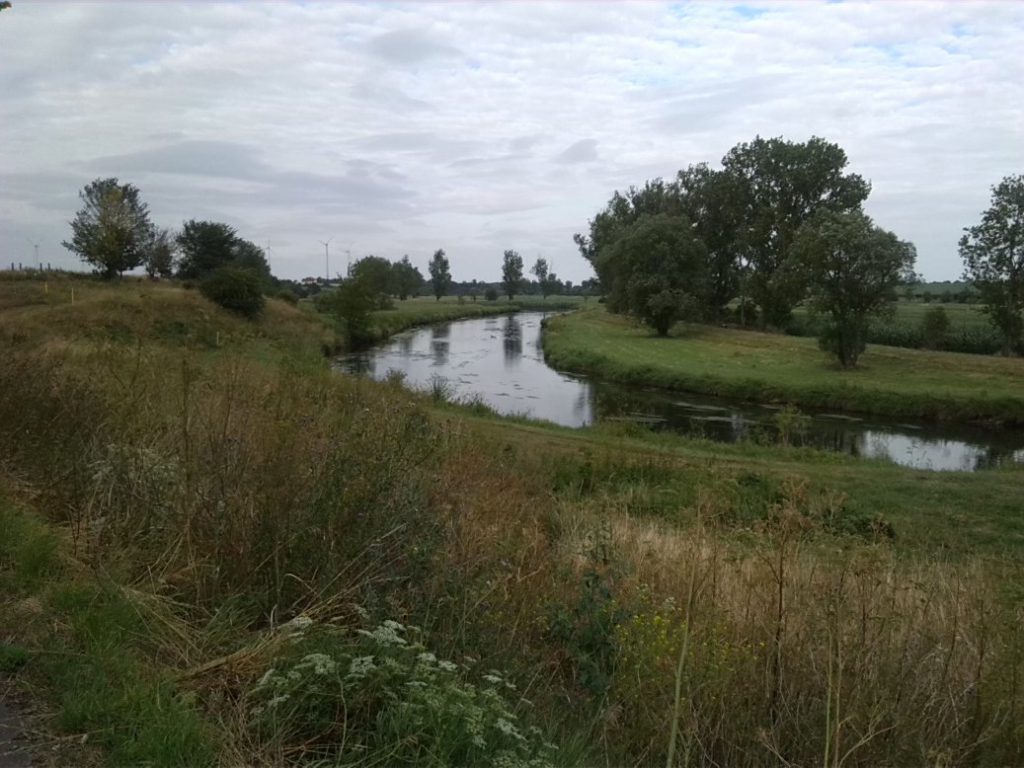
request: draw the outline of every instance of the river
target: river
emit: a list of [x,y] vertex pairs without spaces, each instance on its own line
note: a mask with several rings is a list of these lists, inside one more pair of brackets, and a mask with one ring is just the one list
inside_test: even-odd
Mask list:
[[[777,406],[742,403],[720,398],[615,385],[557,372],[545,363],[541,346],[542,311],[457,321],[409,330],[368,351],[338,358],[339,369],[383,380],[391,371],[400,371],[410,387],[425,389],[441,379],[456,399],[478,398],[501,414],[525,416],[579,428],[601,421],[630,421],[658,430],[669,430],[726,442],[746,440],[777,442],[780,438],[779,424],[785,420]],[[1024,434],[951,423],[917,423],[843,414],[812,413],[801,431],[786,438],[792,443],[843,452],[854,456],[884,458],[908,467],[941,471],[977,471],[1008,462],[1024,462]]]

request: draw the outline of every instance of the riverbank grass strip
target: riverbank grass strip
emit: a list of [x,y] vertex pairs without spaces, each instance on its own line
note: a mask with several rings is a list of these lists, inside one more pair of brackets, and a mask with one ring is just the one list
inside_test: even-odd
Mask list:
[[911,418],[984,422],[1011,426],[1024,424],[1024,360],[916,350],[870,345],[855,370],[844,371],[832,364],[811,339],[708,326],[679,324],[668,339],[656,338],[627,319],[595,308],[551,319],[545,328],[544,347],[547,362],[562,370],[589,374],[620,383],[738,398],[752,402],[791,403],[801,407]]

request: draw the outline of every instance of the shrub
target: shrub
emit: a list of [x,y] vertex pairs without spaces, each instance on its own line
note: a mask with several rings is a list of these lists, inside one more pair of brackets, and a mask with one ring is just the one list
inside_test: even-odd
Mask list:
[[516,688],[494,669],[483,675],[479,684],[469,680],[466,666],[438,658],[413,638],[419,630],[388,620],[371,631],[358,629],[356,638],[347,638],[336,633],[313,632],[307,637],[294,637],[291,651],[279,657],[247,693],[249,725],[260,741],[279,750],[330,760],[358,754],[361,764],[444,766],[455,765],[495,765],[540,768],[549,765],[555,748],[543,740],[539,728],[523,726],[507,701]]
[[293,306],[297,305],[298,301],[298,297],[295,293],[288,289],[284,289],[277,293],[277,298],[278,298]]
[[225,309],[251,319],[260,315],[264,306],[260,277],[250,270],[234,267],[221,267],[209,275],[200,285],[200,291],[207,298]]
[[487,301],[496,301],[498,298],[498,292],[494,287],[486,289],[484,296]]
[[922,341],[922,346],[927,349],[939,349],[945,347],[950,328],[950,321],[948,315],[942,306],[930,308],[923,316],[921,325]]

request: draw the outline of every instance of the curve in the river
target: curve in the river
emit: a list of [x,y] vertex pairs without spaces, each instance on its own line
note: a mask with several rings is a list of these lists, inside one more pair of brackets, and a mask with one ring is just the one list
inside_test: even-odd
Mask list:
[[[779,409],[702,396],[626,387],[559,373],[545,363],[541,346],[542,312],[527,312],[444,323],[403,332],[373,350],[342,356],[337,363],[342,370],[382,379],[392,371],[402,372],[409,387],[428,389],[436,378],[442,378],[456,398],[478,398],[501,414],[527,416],[573,427],[587,426],[601,420],[625,420],[729,442],[747,439],[772,439],[778,436]],[[895,422],[837,414],[815,414],[797,442],[860,456],[888,458],[899,464],[922,469],[975,471],[1010,461],[1024,461],[1024,435],[1006,430],[987,430],[964,425]]]

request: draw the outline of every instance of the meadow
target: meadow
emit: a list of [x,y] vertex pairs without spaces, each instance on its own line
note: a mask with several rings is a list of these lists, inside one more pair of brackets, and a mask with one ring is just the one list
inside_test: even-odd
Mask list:
[[764,402],[791,403],[805,408],[859,412],[890,416],[999,423],[1006,425],[1024,425],[1024,360],[870,345],[853,370],[843,370],[829,361],[813,339],[702,325],[677,324],[669,339],[657,338],[625,317],[610,314],[598,307],[549,320],[544,341],[546,358],[559,369],[591,373],[608,380]]
[[317,314],[273,300],[255,323],[230,316],[191,291],[139,282],[78,285],[73,306],[64,287],[0,283],[0,668],[45,706],[66,763],[81,765],[795,765],[1014,765],[1024,759],[1021,558],[1021,470],[939,475],[797,449],[717,445],[620,427],[575,431],[498,418],[475,407],[439,402],[396,386],[336,375],[323,358],[335,331]]

